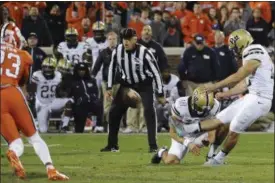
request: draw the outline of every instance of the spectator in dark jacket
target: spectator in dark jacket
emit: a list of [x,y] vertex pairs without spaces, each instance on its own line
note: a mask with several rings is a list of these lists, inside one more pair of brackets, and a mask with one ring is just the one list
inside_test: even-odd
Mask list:
[[249,31],[252,36],[254,40],[253,44],[260,44],[267,47],[268,45],[268,36],[269,26],[266,21],[262,18],[261,17],[261,9],[257,8],[253,10],[253,15],[248,21],[246,25],[246,29]]
[[[34,73],[36,71],[41,70],[41,66],[43,61],[47,56],[47,55],[43,50],[38,47],[37,46],[38,42],[38,38],[36,33],[33,32],[29,34],[27,38],[28,47],[25,48],[26,51],[31,55],[34,62],[30,69],[30,78],[32,77],[32,73]],[[32,81],[30,80],[29,80],[30,82]]]
[[[108,77],[109,67],[111,61],[112,55],[112,51],[116,48],[117,44],[117,34],[114,32],[109,32],[107,35],[107,37],[108,47],[104,49],[100,52],[92,71],[92,75],[95,79],[100,69],[102,68],[102,75],[103,81],[101,84],[102,88],[102,92],[103,94],[106,92],[107,86]],[[104,124],[104,128],[106,132],[107,130],[107,126],[109,110],[111,106],[112,101],[108,100],[106,96],[105,95],[103,100],[104,110],[104,119],[105,117]],[[119,84],[115,84],[112,89],[113,95],[117,95],[116,94],[119,88]],[[114,79],[115,82],[118,79]]]
[[219,76],[217,71],[219,71],[219,65],[216,54],[215,54],[214,50],[206,46],[204,42],[204,37],[200,35],[196,35],[193,42],[193,45],[186,49],[180,64],[178,68],[179,75],[181,80],[187,80],[182,83],[186,86],[184,86],[186,89],[186,95],[188,96],[192,95],[194,89],[201,85],[202,84],[206,84],[211,83],[219,79]]
[[238,69],[237,63],[233,54],[232,51],[230,51],[228,46],[224,44],[225,35],[224,34],[222,31],[216,31],[215,36],[215,44],[214,48],[213,48],[218,58],[220,66],[219,76],[218,80],[222,80],[226,78],[237,71]]
[[47,24],[43,18],[39,15],[39,12],[37,7],[31,7],[29,14],[31,16],[26,17],[23,21],[22,28],[22,34],[24,37],[28,37],[28,35],[32,32],[36,33],[38,37],[39,42],[38,43],[39,47],[40,45],[47,46],[51,46],[52,44],[52,38],[49,31]]
[[[238,68],[237,63],[233,54],[231,50],[229,50],[228,46],[224,44],[225,35],[224,34],[222,31],[216,31],[215,34],[215,44],[214,48],[213,48],[217,56],[220,65],[219,76],[218,80],[222,80],[226,78],[232,74],[236,72],[237,72]],[[227,99],[222,100],[221,103],[221,110],[229,106],[236,98],[235,96],[234,96]],[[230,88],[226,87],[221,90],[226,91]]]
[[65,19],[64,15],[61,14],[61,11],[58,5],[54,5],[51,10],[49,15],[47,18],[47,23],[53,40],[53,44],[56,45],[57,45],[61,42],[64,41],[65,23]]
[[162,46],[154,40],[152,38],[152,30],[150,25],[145,25],[142,30],[142,34],[141,39],[138,40],[138,43],[144,46],[150,50],[153,54],[157,61],[158,65],[158,66],[160,70],[161,71],[168,66],[168,62],[167,57],[164,51]]
[[[80,63],[74,66],[74,79],[71,91],[71,96],[74,100],[74,108],[73,106],[75,125],[75,132],[78,133],[83,133],[84,131],[85,123],[87,118],[92,116],[96,116],[97,126],[100,126],[103,113],[102,109],[103,109],[102,105],[98,98],[98,90],[96,82],[96,80],[90,77],[89,72],[88,65],[85,63]],[[93,119],[93,122],[95,122],[95,119]]]

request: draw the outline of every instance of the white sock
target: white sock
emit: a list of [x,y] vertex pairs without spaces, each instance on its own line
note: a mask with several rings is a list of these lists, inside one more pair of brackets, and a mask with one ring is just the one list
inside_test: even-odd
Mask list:
[[210,158],[212,158],[214,155],[219,146],[220,145],[212,144],[211,145],[207,156]]
[[62,119],[62,127],[68,126],[70,119],[69,117],[65,116],[63,116]]
[[225,158],[227,155],[227,153],[226,153],[221,150],[214,158],[215,159],[219,162],[223,162]]
[[163,148],[158,151],[158,155],[161,159],[162,156],[162,153],[167,150]]
[[52,164],[52,160],[47,145],[37,132],[34,135],[28,138],[29,143],[32,145],[36,153],[40,159],[43,163],[45,166],[48,163]]
[[17,157],[19,157],[23,154],[24,150],[24,146],[23,142],[21,138],[19,138],[13,141],[9,144],[9,150],[11,150],[15,153]]
[[47,171],[49,169],[54,169],[54,166],[51,164],[47,165],[46,167]]

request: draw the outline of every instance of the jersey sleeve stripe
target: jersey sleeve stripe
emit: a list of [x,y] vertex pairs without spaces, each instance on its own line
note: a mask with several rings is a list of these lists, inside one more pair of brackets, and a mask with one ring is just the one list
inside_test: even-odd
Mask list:
[[172,110],[176,115],[180,116],[180,112],[176,109],[174,105],[172,106]]
[[[262,51],[251,51],[249,52],[242,57],[245,58],[249,56],[249,55],[258,54],[264,54],[264,52]],[[260,61],[260,60],[259,59],[259,61]]]
[[34,77],[33,75],[32,80],[38,82],[39,80],[35,75]]

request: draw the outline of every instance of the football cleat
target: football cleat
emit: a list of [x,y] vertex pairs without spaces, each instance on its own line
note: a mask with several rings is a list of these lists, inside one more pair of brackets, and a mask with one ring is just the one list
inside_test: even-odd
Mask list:
[[217,160],[214,158],[209,158],[211,159],[207,159],[209,160],[203,164],[205,165],[202,166],[207,166],[211,167],[216,166],[221,166],[225,164],[222,160],[221,162]]
[[65,126],[61,128],[60,133],[66,133],[70,130],[69,127],[70,126]]
[[214,153],[212,157],[211,157],[207,155],[206,156],[206,162],[215,157],[217,155],[215,154]]
[[25,171],[21,162],[14,152],[15,151],[9,150],[8,150],[6,154],[7,158],[10,163],[10,164],[14,171],[15,175],[21,179],[25,179],[26,177]]
[[151,160],[151,163],[154,164],[159,164],[160,163],[162,158],[161,159],[158,155],[158,151],[157,153],[155,153]]
[[111,146],[106,146],[106,147],[100,150],[100,152],[119,152],[119,147],[117,146],[109,147]]
[[158,152],[161,150],[165,150],[163,152],[168,150],[166,146],[162,147],[161,149],[157,150],[153,157],[152,156],[151,163],[154,164],[159,164],[161,161],[162,157],[159,157]]
[[65,175],[61,173],[60,173],[55,169],[49,169],[47,170],[48,178],[49,180],[56,181],[61,181],[70,180],[68,179],[70,178]]

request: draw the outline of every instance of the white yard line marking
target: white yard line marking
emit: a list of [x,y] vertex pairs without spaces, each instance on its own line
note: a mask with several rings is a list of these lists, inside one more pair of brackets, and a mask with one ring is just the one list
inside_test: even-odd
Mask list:
[[[43,134],[43,136],[106,136],[107,138],[108,134],[106,133],[86,133],[80,134],[72,133],[66,134],[54,133],[49,133],[47,134]],[[245,135],[249,134],[249,135],[253,134],[257,135],[270,134],[274,134],[274,132],[244,132],[246,133],[242,133],[241,135]],[[135,133],[127,134],[119,133],[119,136],[147,136],[147,134],[145,133]],[[161,136],[169,136],[169,133],[159,133],[156,135]]]
[[238,159],[236,160],[240,159],[238,160],[247,159],[251,159],[253,162],[253,160],[266,161],[271,161],[272,162],[273,161],[274,163],[274,159],[272,158],[257,158],[253,157],[239,156],[229,156],[228,159]]
[[[50,144],[46,146],[50,147],[54,147],[61,146],[61,144]],[[24,144],[25,147],[32,147],[32,145],[28,144]],[[9,145],[7,144],[1,144],[1,147],[5,147]]]
[[85,169],[79,166],[65,166],[62,168],[71,169]]

